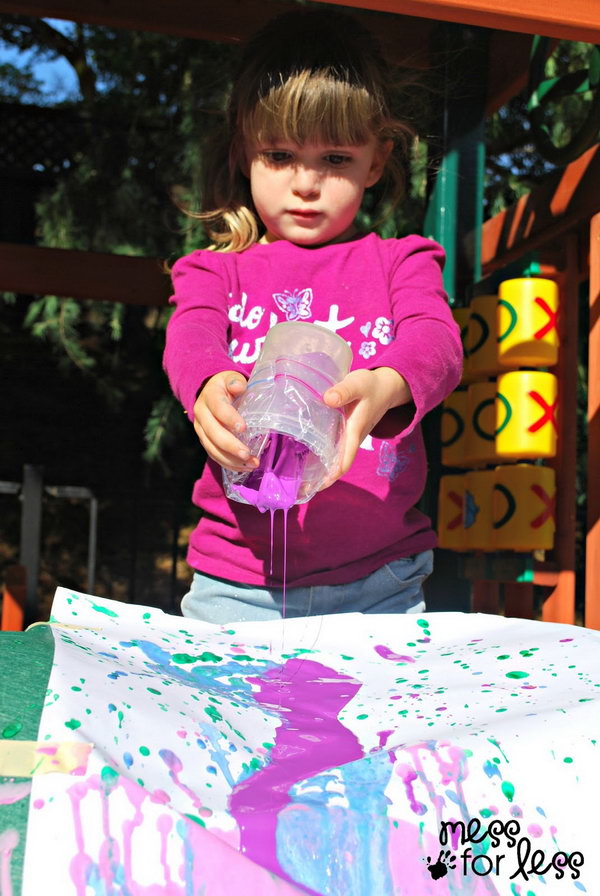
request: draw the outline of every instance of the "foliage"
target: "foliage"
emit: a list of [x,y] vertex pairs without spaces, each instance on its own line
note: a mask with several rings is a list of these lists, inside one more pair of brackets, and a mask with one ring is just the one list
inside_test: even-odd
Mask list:
[[[77,114],[77,135],[67,148],[68,157],[60,173],[53,172],[37,201],[37,243],[47,246],[158,257],[169,261],[203,244],[203,233],[180,209],[197,205],[202,172],[202,148],[207,135],[221,116],[237,51],[235,46],[65,22],[60,30],[47,20],[5,15],[0,20],[0,41],[31,55],[21,69],[11,64],[0,65],[0,101],[48,104],[32,64],[37,60],[67,59],[77,76],[80,95],[58,105],[61,111]],[[55,344],[59,359],[89,377],[108,402],[116,406],[152,387],[156,399],[146,422],[146,458],[159,459],[169,439],[186,425],[164,382],[148,376],[149,369],[160,372],[160,358],[168,310],[150,314],[144,309],[110,303],[84,302],[46,296],[32,299],[23,322],[35,337]],[[486,215],[494,214],[539,182],[551,167],[534,151],[524,98],[521,94],[496,113],[487,124]],[[384,237],[419,229],[426,199],[427,142],[416,146],[406,202],[380,229]],[[561,43],[548,64],[548,74],[585,64],[586,45]],[[566,127],[576,118],[586,97],[570,97],[556,128]],[[427,105],[424,101],[416,129],[428,134]],[[364,227],[373,223],[368,199],[360,216]]]

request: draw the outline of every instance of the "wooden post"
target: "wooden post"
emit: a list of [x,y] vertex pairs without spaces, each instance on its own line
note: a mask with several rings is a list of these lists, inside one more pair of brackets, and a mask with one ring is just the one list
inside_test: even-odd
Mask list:
[[499,582],[487,580],[479,580],[472,583],[472,612],[477,612],[495,614],[499,614],[499,603],[500,587]]
[[25,567],[19,564],[14,564],[7,567],[5,573],[2,600],[2,611],[0,625],[1,631],[22,631],[24,627],[25,609],[27,596],[26,591],[26,572]]
[[587,489],[588,506],[587,514],[585,623],[586,627],[600,630],[600,478],[597,465],[600,457],[600,212],[591,218],[590,231],[589,353],[588,358],[588,456]]
[[572,231],[565,238],[565,266],[562,272],[555,271],[549,276],[556,276],[560,289],[559,333],[560,338],[559,359],[556,373],[558,380],[558,427],[557,454],[553,465],[556,471],[557,492],[556,497],[556,530],[554,554],[558,572],[558,582],[542,606],[542,620],[547,621],[573,624],[575,620],[576,504],[577,414],[578,312],[579,284],[578,241],[576,232]]
[[529,619],[535,619],[534,606],[534,585],[528,582],[512,582],[504,584],[504,613],[505,617],[515,617]]

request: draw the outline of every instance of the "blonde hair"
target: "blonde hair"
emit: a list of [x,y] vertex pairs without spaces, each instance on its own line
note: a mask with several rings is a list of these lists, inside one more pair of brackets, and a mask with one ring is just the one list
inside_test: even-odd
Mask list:
[[284,139],[300,144],[318,142],[333,145],[359,145],[367,143],[373,136],[381,142],[392,141],[393,145],[378,190],[377,210],[391,211],[403,196],[414,131],[394,114],[389,93],[394,80],[374,37],[352,17],[336,10],[301,10],[285,14],[268,23],[247,45],[235,78],[224,126],[214,139],[206,171],[201,211],[192,215],[203,221],[214,250],[241,251],[259,241],[264,229],[253,205],[248,178],[243,174],[245,143]]

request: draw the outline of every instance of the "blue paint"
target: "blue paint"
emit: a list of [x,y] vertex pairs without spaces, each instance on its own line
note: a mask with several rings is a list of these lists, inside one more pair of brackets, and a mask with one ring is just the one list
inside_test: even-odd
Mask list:
[[502,779],[502,776],[498,767],[496,764],[488,760],[483,764],[483,769],[487,777],[491,779],[492,777],[496,776]]

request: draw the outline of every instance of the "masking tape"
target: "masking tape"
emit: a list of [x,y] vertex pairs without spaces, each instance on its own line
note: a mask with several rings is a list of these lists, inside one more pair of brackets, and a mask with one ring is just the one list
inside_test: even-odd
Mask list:
[[88,758],[94,744],[79,742],[49,742],[14,740],[2,740],[0,744],[0,775],[27,778],[43,774],[60,773],[78,776],[86,773]]

